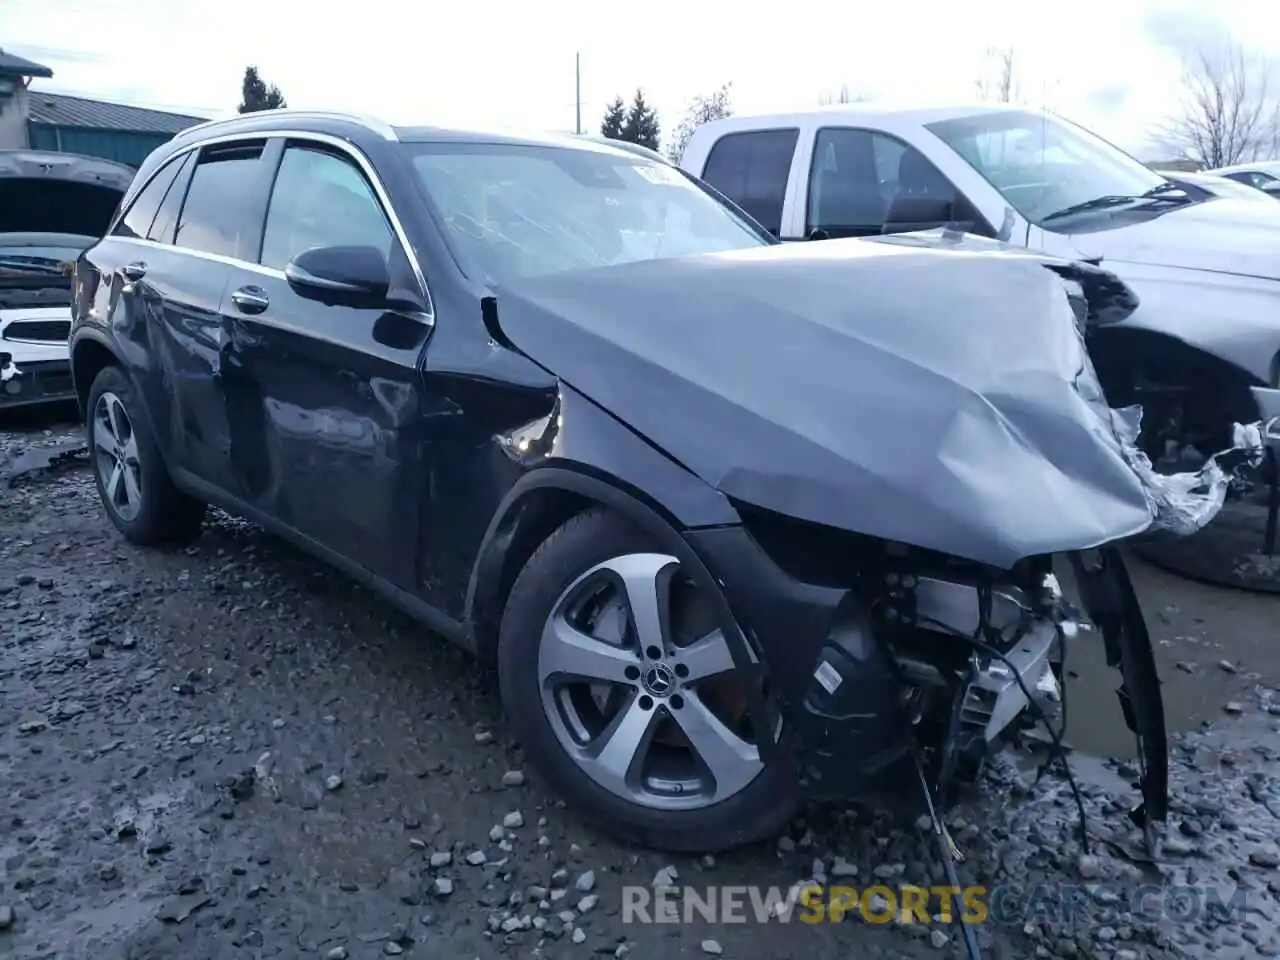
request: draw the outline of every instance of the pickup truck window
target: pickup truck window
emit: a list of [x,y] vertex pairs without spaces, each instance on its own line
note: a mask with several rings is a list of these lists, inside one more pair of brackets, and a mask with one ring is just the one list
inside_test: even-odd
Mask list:
[[933,201],[955,207],[958,192],[947,178],[915,148],[892,136],[867,129],[830,127],[818,130],[810,172],[806,232],[811,235],[815,231],[834,237],[879,235],[884,232],[893,232],[904,201]]
[[1276,178],[1260,171],[1243,171],[1225,174],[1226,177],[1259,189],[1264,189],[1270,184],[1277,183]]
[[1143,201],[1168,183],[1163,177],[1107,142],[1070,123],[1049,115],[1030,111],[999,111],[935,122],[925,126],[951,148],[1000,193],[1008,203],[1033,225],[1052,224],[1074,210],[1080,215],[1110,208],[1123,200]]
[[775,236],[780,234],[784,202],[794,153],[798,138],[797,128],[727,133],[714,144],[709,154],[701,178],[734,202]]

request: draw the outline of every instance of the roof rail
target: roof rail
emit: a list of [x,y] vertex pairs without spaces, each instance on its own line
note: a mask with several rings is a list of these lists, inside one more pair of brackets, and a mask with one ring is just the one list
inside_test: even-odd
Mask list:
[[178,135],[179,139],[193,133],[223,126],[231,126],[243,121],[265,116],[278,116],[305,119],[346,121],[356,123],[365,127],[387,140],[396,141],[398,137],[393,127],[381,120],[374,117],[358,113],[354,113],[287,108],[278,108],[268,110],[256,111],[227,118],[209,120],[184,129]]

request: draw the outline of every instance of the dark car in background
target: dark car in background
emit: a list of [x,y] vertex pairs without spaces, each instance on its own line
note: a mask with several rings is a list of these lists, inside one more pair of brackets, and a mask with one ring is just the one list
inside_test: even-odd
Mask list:
[[147,158],[107,234],[77,261],[71,362],[99,492],[110,522],[136,545],[180,544],[197,535],[210,503],[258,522],[359,579],[453,641],[496,665],[504,706],[525,750],[554,786],[614,832],[657,847],[713,851],[771,835],[804,797],[872,794],[914,756],[979,759],[1060,688],[1060,644],[1075,623],[1052,574],[1055,555],[1075,558],[1110,649],[1122,650],[1126,697],[1143,740],[1148,814],[1163,819],[1163,722],[1154,674],[1133,673],[1151,650],[1114,541],[1145,531],[1171,495],[1123,442],[1093,373],[1080,328],[1128,308],[1123,284],[1099,268],[999,249],[958,249],[950,240],[780,245],[689,176],[659,159],[574,137],[527,138],[388,125],[360,118],[280,109],[188,129]]
[[134,169],[114,162],[70,154],[34,151],[0,151],[0,410],[73,399],[68,348],[72,294],[72,269],[79,254],[104,234],[135,173]]

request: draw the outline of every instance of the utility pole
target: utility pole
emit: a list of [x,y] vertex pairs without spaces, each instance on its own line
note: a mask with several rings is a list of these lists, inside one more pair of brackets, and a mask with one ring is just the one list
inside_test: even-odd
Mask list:
[[576,134],[581,135],[582,131],[581,120],[581,78],[580,53],[575,53],[575,110],[576,114],[575,127]]

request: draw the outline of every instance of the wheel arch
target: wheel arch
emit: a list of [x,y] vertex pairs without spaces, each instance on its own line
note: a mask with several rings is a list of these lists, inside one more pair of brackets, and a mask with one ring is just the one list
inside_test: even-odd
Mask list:
[[[1256,406],[1250,388],[1254,386],[1269,386],[1256,375],[1224,357],[1172,335],[1156,330],[1121,325],[1099,328],[1090,336],[1090,352],[1108,401],[1115,407],[1141,402],[1138,378],[1145,375],[1161,385],[1186,390],[1197,416],[1216,415],[1228,429],[1231,422],[1248,422],[1256,417]],[[1268,360],[1273,378],[1280,373],[1280,353]]]
[[[725,604],[715,579],[682,535],[682,525],[672,512],[641,490],[619,478],[577,465],[540,467],[524,475],[505,496],[487,530],[470,579],[466,603],[466,618],[479,657],[490,662],[496,652],[498,632],[508,593],[525,564],[547,537],[576,514],[602,507],[621,516],[655,538],[662,548],[678,558],[692,577]],[[719,613],[728,613],[727,603]]]
[[102,370],[109,366],[116,365],[124,368],[123,362],[105,338],[93,333],[84,332],[73,341],[70,355],[72,379],[82,419],[87,419],[89,412],[87,408],[90,389],[95,379]]

